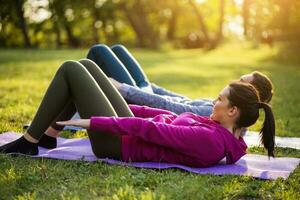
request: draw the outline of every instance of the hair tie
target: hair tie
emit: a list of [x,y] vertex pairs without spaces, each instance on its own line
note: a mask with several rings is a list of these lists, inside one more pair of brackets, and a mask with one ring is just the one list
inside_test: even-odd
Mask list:
[[264,108],[265,104],[262,102],[257,102],[256,104],[258,109],[263,108]]

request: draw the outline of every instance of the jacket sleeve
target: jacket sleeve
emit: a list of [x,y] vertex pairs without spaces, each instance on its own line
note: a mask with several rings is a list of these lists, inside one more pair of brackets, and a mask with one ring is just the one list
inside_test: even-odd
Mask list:
[[146,118],[154,117],[160,114],[163,114],[176,115],[176,114],[166,110],[156,108],[152,108],[147,106],[131,105],[129,105],[130,110],[132,111],[135,117]]
[[148,142],[153,143],[160,145],[182,152],[184,154],[193,155],[197,156],[202,148],[206,148],[210,149],[213,142],[211,135],[212,130],[208,128],[199,126],[178,126],[170,124],[155,122],[148,119],[139,118],[133,117],[92,117],[90,127],[91,130],[100,131],[104,131],[109,132],[113,134],[119,134],[133,136],[138,137]]

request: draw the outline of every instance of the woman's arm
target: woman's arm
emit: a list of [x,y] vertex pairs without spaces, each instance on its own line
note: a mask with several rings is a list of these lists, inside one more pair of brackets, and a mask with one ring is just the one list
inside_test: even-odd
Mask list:
[[179,126],[175,125],[156,122],[147,119],[132,117],[121,117],[123,118],[115,117],[91,117],[90,128],[91,130],[109,132],[113,134],[120,134],[138,137],[148,142],[154,143],[160,145],[191,155],[197,155],[202,148],[211,148],[214,143],[214,139],[212,137],[212,132],[216,131],[206,127],[196,126]]

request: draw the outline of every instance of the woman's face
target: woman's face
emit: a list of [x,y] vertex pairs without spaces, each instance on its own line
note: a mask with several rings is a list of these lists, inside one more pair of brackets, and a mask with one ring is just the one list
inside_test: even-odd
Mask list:
[[232,111],[232,106],[231,106],[228,98],[229,92],[229,87],[227,86],[221,91],[217,99],[216,98],[213,102],[214,105],[212,113],[210,116],[211,119],[222,124],[223,123],[227,120],[230,115],[231,109]]

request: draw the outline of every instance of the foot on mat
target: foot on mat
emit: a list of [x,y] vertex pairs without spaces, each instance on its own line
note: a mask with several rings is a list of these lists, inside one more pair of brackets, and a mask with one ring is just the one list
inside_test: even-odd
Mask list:
[[38,146],[36,143],[32,143],[28,141],[23,136],[18,139],[14,141],[9,143],[2,146],[0,146],[0,153],[19,153],[29,155],[37,155],[38,153]]
[[53,137],[49,136],[45,134],[43,134],[43,135],[40,139],[38,143],[38,146],[43,147],[48,149],[52,149],[57,147],[57,139]]

